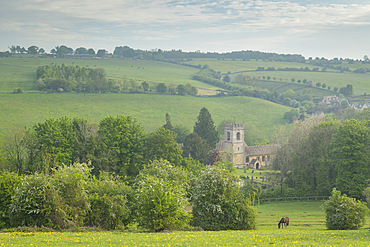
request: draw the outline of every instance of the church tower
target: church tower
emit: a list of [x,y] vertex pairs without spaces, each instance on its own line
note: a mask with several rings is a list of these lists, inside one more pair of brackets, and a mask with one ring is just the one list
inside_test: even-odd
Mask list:
[[244,166],[245,164],[245,148],[246,144],[244,141],[244,121],[243,124],[236,124],[235,122],[231,124],[228,124],[224,123],[224,144],[226,149],[225,151],[230,155],[228,156],[232,159],[231,161],[233,162],[234,166]]

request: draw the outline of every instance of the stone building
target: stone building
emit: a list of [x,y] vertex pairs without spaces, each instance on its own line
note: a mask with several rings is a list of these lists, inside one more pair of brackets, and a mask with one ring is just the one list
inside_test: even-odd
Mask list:
[[216,145],[216,150],[218,150],[224,160],[228,160],[233,163],[234,167],[241,168],[248,167],[258,169],[272,164],[272,161],[275,154],[280,147],[280,145],[269,145],[249,146],[245,143],[244,138],[244,124],[238,124],[234,123],[232,124],[224,124],[224,140],[219,141]]

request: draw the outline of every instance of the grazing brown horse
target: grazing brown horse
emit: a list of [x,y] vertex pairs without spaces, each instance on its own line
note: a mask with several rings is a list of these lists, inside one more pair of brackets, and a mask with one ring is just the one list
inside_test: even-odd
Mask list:
[[278,224],[278,228],[280,229],[280,225],[282,224],[282,227],[285,223],[286,228],[289,224],[289,218],[288,217],[285,217],[281,218],[281,219]]

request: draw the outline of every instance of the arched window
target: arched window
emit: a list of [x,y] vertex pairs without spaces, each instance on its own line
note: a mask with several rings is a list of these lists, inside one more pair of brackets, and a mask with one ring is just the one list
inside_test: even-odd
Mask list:
[[239,142],[240,138],[240,132],[237,132],[237,139]]
[[227,139],[229,142],[230,138],[230,132],[227,132]]

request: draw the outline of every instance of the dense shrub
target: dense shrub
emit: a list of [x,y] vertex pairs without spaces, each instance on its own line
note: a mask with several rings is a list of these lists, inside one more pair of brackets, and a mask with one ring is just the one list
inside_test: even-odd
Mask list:
[[10,221],[12,226],[49,226],[50,220],[46,217],[51,211],[48,207],[47,203],[45,199],[46,192],[52,190],[50,182],[45,175],[34,173],[36,174],[25,176],[23,177],[21,183],[15,190],[13,201],[10,205]]
[[186,210],[187,201],[185,189],[177,183],[172,181],[167,181],[161,178],[149,175],[140,176],[140,178],[136,184],[135,197],[135,213],[134,217],[139,224],[141,226],[148,229],[157,231],[158,232],[167,229],[180,228],[186,226],[190,219],[190,214]]
[[[85,164],[76,163],[69,166],[64,165],[59,167],[54,172],[51,178],[54,187],[58,192],[61,198],[61,208],[64,212],[66,224],[74,226],[82,226],[84,218],[90,208],[87,191],[87,183],[90,173],[91,169]],[[61,227],[64,225],[58,225]]]
[[193,205],[193,224],[207,230],[241,230],[254,228],[256,223],[256,213],[254,209],[248,205],[249,203],[242,194],[239,189],[239,178],[229,173],[228,171],[218,167],[213,166],[211,167],[207,167],[196,179],[192,197]]
[[127,205],[127,195],[131,192],[131,188],[119,180],[120,179],[104,172],[101,172],[98,180],[94,176],[88,184],[90,209],[85,219],[85,225],[100,227],[107,230],[114,229],[119,225],[123,225],[128,223],[129,211]]
[[20,184],[15,190],[13,200],[9,207],[10,211],[10,221],[12,226],[44,226],[56,228],[67,228],[73,226],[82,226],[84,218],[90,206],[87,195],[86,186],[86,182],[90,173],[90,169],[87,165],[77,163],[68,167],[64,165],[53,171],[53,175],[47,175],[35,173],[35,174],[24,176]]
[[365,203],[352,198],[348,197],[344,194],[342,195],[340,191],[337,191],[334,187],[331,197],[326,201],[324,205],[324,209],[326,214],[326,225],[327,229],[332,230],[345,230],[349,229],[353,230],[359,228],[365,224],[365,218],[367,213],[369,209],[367,208]]
[[12,202],[12,197],[14,193],[15,188],[20,184],[21,180],[17,173],[4,172],[0,172],[0,229],[2,228],[9,227],[10,225],[9,211],[9,207]]

